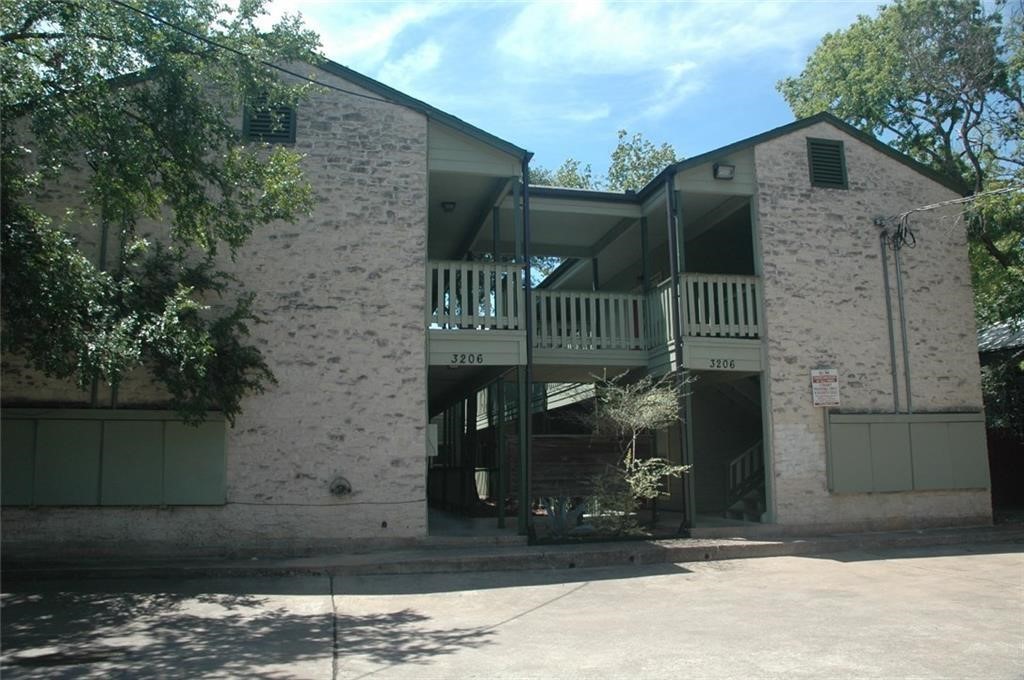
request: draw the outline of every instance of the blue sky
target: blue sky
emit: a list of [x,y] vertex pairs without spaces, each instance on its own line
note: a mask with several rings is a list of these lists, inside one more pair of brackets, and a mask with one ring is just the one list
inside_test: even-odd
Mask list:
[[774,86],[778,79],[797,73],[825,33],[847,27],[860,14],[873,14],[878,2],[736,2],[339,2],[335,0],[273,0],[271,15],[298,11],[321,36],[325,55],[332,59],[405,92],[535,153],[534,163],[553,169],[569,156],[591,164],[596,174],[604,174],[618,129],[640,132],[655,143],[670,142],[681,156],[693,156],[793,120],[792,115]]

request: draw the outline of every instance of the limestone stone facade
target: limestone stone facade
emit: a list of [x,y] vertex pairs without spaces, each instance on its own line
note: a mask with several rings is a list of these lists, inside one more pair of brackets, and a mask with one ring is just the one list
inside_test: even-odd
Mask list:
[[[4,544],[26,552],[58,544],[94,552],[177,548],[192,551],[326,545],[342,548],[365,540],[399,540],[426,535],[425,464],[426,381],[423,312],[427,216],[427,119],[422,113],[390,103],[323,90],[298,109],[295,150],[305,155],[304,170],[316,193],[316,210],[297,223],[270,226],[256,233],[241,251],[234,272],[257,296],[257,312],[266,322],[251,328],[255,342],[265,354],[279,383],[248,399],[235,427],[227,430],[227,505],[217,507],[3,508]],[[3,377],[5,401],[88,403],[88,395],[25,370],[9,360]],[[117,401],[124,407],[159,402],[159,396],[142,376],[122,386]],[[73,181],[42,200],[43,208],[54,214],[76,198]],[[330,494],[330,483],[339,476],[349,480],[353,492],[342,500]],[[318,79],[353,90],[356,86],[322,72]]]
[[[990,497],[987,490],[866,494],[830,494],[827,488],[824,409],[812,407],[809,370],[826,367],[839,369],[843,412],[884,412],[893,409],[892,381],[879,231],[873,220],[958,197],[953,191],[825,122],[756,145],[757,221],[763,266],[767,366],[766,381],[769,386],[775,521],[782,524],[890,526],[951,521],[991,521]],[[924,412],[981,411],[982,402],[965,228],[957,210],[946,208],[917,214],[911,219],[918,245],[901,251],[906,303],[913,409]],[[806,138],[837,139],[844,143],[849,189],[831,189],[810,186]],[[902,409],[906,402],[894,267],[890,250],[888,262],[897,347],[896,368]]]
[[[426,465],[428,377],[424,312],[430,177],[428,115],[414,107],[324,90],[298,108],[295,150],[305,155],[304,170],[316,193],[316,210],[301,222],[263,228],[243,247],[233,271],[257,297],[257,313],[267,321],[252,328],[254,339],[266,356],[279,383],[250,398],[226,439],[226,504],[222,506],[3,508],[3,547],[27,555],[61,549],[93,553],[287,551],[418,540],[427,535]],[[948,188],[825,121],[753,143],[755,225],[764,299],[764,380],[767,394],[771,520],[786,526],[878,527],[991,521],[988,490],[839,494],[828,491],[825,413],[810,402],[809,373],[812,368],[833,367],[841,372],[843,411],[878,413],[893,409],[893,396],[880,245],[875,219],[956,197]],[[920,411],[980,411],[982,407],[964,226],[955,209],[915,216],[917,248],[903,250],[913,405]],[[91,395],[29,372],[13,357],[5,357],[3,380],[4,405],[39,402],[87,406]],[[813,188],[808,181],[807,137],[843,140],[849,189]],[[118,402],[125,407],[159,404],[161,395],[141,372],[119,389]],[[76,202],[81,183],[71,179],[39,200],[54,215]],[[319,80],[370,95],[375,93],[329,73],[317,73]],[[342,499],[330,493],[331,482],[343,476],[353,491]],[[903,358],[897,351],[895,370],[905,406]]]

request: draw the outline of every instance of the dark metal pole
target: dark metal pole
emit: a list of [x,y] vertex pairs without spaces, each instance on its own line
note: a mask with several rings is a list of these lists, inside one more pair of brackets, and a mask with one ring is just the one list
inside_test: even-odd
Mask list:
[[896,363],[895,334],[893,324],[891,298],[891,290],[888,271],[887,252],[887,242],[888,234],[887,230],[883,230],[880,235],[881,260],[886,311],[886,318],[888,330],[893,401],[893,413],[899,413],[899,394]]
[[520,514],[525,510],[526,520],[518,529],[521,534],[530,532],[531,515],[529,509],[531,482],[532,434],[532,422],[530,404],[532,396],[533,334],[534,313],[532,299],[532,266],[530,250],[531,235],[530,230],[529,185],[529,156],[522,160],[522,208],[524,275],[524,309],[526,348],[526,364],[523,373],[523,378],[526,397],[525,413],[521,415],[526,426],[520,428],[525,437],[521,447],[522,453],[522,484],[525,490],[523,495],[527,502],[527,508],[521,509]]
[[492,257],[495,262],[499,261],[499,249],[500,227],[499,216],[500,210],[499,206],[494,206],[492,209]]
[[678,235],[678,217],[675,204],[674,173],[667,175],[665,186],[666,196],[666,212],[668,233],[672,295],[672,333],[676,366],[676,382],[678,394],[679,434],[680,459],[682,464],[691,466],[690,471],[683,475],[684,514],[683,527],[692,528],[694,524],[694,494],[692,457],[687,445],[686,397],[684,393],[685,383],[683,364],[683,339],[681,323],[681,294],[679,270],[680,266]]
[[909,361],[909,353],[907,323],[905,306],[900,257],[900,248],[895,246],[894,253],[898,304],[901,322],[901,336],[903,352],[904,373],[907,407],[907,414],[913,414],[911,384],[911,371]]
[[505,383],[503,376],[498,378],[497,383],[496,445],[497,456],[498,528],[505,528],[506,524],[505,509],[505,504],[507,492],[506,487],[506,480],[504,472],[507,455],[504,426],[506,413],[505,394]]
[[641,217],[640,222],[641,247],[642,259],[642,287],[645,294],[651,289],[650,273],[650,253],[647,217]]

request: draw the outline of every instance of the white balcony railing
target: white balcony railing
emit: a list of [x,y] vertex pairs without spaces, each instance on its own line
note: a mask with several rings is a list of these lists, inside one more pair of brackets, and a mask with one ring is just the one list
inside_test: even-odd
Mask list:
[[616,293],[538,290],[534,292],[534,347],[546,349],[592,350],[623,349],[647,349],[644,296]]
[[750,276],[696,274],[686,274],[681,277],[684,293],[681,303],[685,310],[683,327],[685,336],[712,336],[746,338],[760,337],[761,331],[760,312],[758,304],[758,293],[759,279]]
[[[698,274],[685,274],[680,277],[681,294],[680,304],[683,315],[682,331],[684,336],[747,338],[759,338],[762,332],[759,299],[759,278],[750,276]],[[651,311],[651,324],[649,336],[653,346],[669,343],[672,336],[672,291],[670,282],[665,282],[651,293],[648,298]]]
[[519,330],[524,328],[523,317],[524,306],[523,269],[517,264],[461,261],[429,261],[427,284],[430,297],[427,305],[426,321],[428,328],[496,330]]
[[[671,283],[666,281],[646,296],[618,293],[539,290],[533,291],[533,344],[535,348],[577,350],[636,350],[666,346],[671,342],[673,303]],[[525,330],[525,310],[522,268],[516,264],[460,261],[430,261],[428,265],[426,324],[430,329]],[[689,337],[758,338],[762,335],[759,279],[751,276],[701,274],[685,274],[680,277],[680,301],[683,335]]]

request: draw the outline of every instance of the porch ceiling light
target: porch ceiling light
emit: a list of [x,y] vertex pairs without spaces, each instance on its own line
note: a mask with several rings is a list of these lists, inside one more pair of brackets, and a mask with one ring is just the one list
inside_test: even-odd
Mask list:
[[456,202],[452,201],[444,201],[440,203],[442,210],[446,213],[451,213],[455,210]]
[[715,179],[730,180],[734,178],[735,174],[735,165],[719,163],[713,163],[713,175]]

